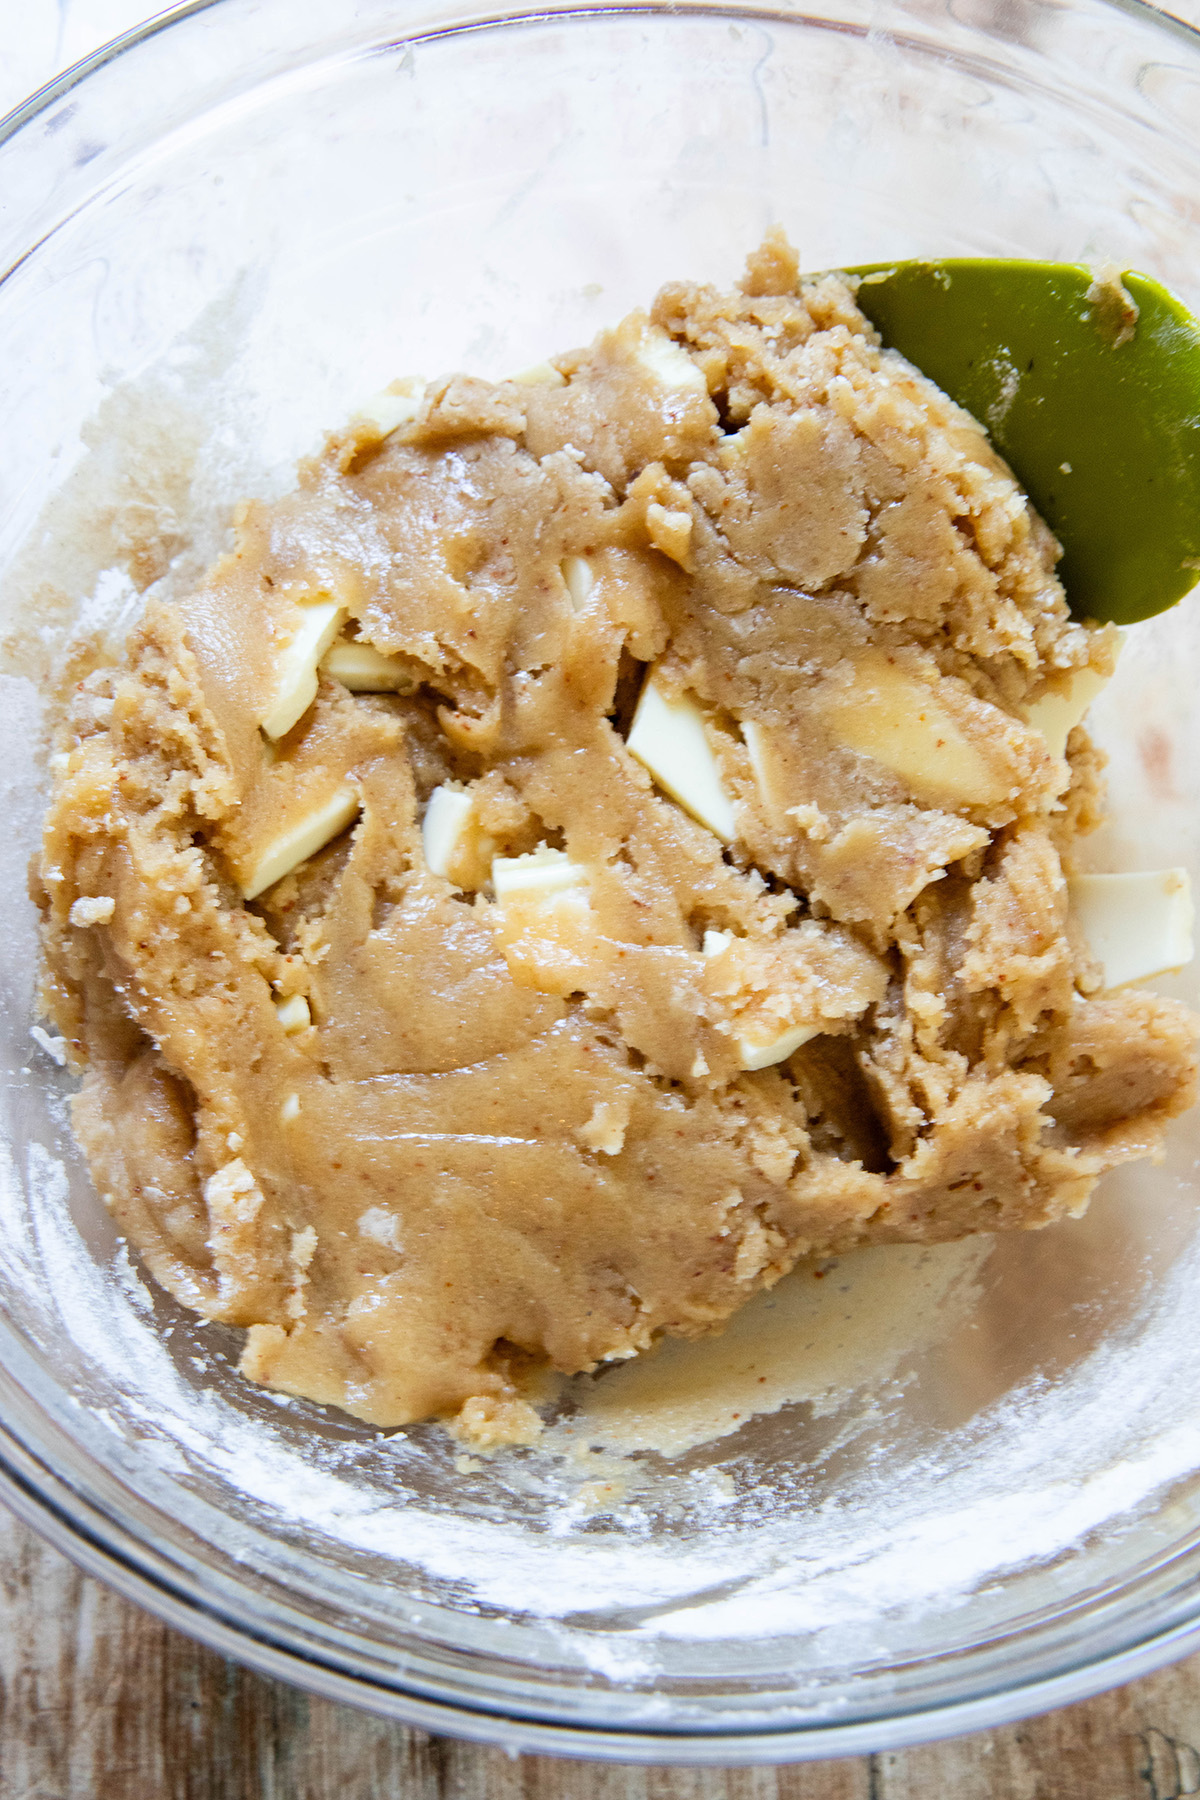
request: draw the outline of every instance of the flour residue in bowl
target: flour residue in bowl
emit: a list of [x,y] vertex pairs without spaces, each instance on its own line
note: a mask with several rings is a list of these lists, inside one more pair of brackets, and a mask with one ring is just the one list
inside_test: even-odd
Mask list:
[[895,1378],[904,1361],[929,1348],[967,1320],[979,1295],[979,1276],[994,1241],[986,1237],[933,1246],[886,1246],[869,1248],[819,1266],[805,1265],[748,1304],[719,1335],[690,1342],[664,1340],[655,1351],[572,1386],[578,1409],[553,1435],[568,1445],[583,1440],[622,1452],[651,1450],[671,1457],[736,1432],[752,1417],[775,1413],[791,1403],[810,1402],[819,1416],[835,1411],[865,1386],[875,1388]]

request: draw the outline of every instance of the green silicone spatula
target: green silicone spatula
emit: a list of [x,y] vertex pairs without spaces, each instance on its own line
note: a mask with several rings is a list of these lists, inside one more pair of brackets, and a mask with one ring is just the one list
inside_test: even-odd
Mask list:
[[868,266],[846,271],[861,278],[857,300],[882,337],[979,420],[1064,548],[1059,573],[1074,615],[1128,625],[1175,604],[1200,578],[1200,327],[1179,301],[1154,280],[1131,272],[1107,284],[1079,265],[989,259],[954,259]]

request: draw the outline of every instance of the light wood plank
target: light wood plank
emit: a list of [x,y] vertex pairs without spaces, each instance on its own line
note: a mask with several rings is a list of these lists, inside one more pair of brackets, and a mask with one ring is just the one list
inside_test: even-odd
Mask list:
[[0,1795],[5,1800],[1179,1800],[1200,1790],[1200,1656],[1101,1698],[1015,1727],[895,1754],[775,1768],[714,1770],[641,1768],[506,1755],[430,1736],[301,1693],[243,1670],[171,1631],[85,1576],[0,1509]]

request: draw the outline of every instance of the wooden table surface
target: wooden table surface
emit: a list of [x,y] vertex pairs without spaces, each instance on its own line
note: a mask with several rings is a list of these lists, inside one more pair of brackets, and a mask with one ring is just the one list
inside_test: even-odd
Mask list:
[[247,1671],[175,1633],[89,1578],[0,1508],[0,1797],[4,1800],[1173,1800],[1200,1792],[1200,1656],[1102,1697],[1017,1726],[898,1753],[781,1767],[708,1771],[595,1764],[506,1755],[427,1735],[302,1693]]

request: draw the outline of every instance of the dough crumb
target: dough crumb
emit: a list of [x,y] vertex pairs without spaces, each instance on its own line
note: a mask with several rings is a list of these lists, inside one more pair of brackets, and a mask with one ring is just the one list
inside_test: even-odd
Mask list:
[[467,1400],[449,1423],[449,1428],[455,1437],[477,1449],[489,1450],[501,1447],[530,1445],[540,1436],[544,1428],[542,1420],[532,1407],[520,1399],[497,1399],[476,1396]]
[[1114,349],[1120,348],[1135,337],[1140,309],[1124,285],[1117,265],[1109,263],[1099,269],[1087,291],[1086,298],[1094,310],[1097,328]]
[[595,1104],[590,1119],[579,1128],[578,1135],[588,1148],[609,1156],[617,1156],[624,1147],[625,1135],[629,1124],[631,1109],[628,1102],[599,1101]]

